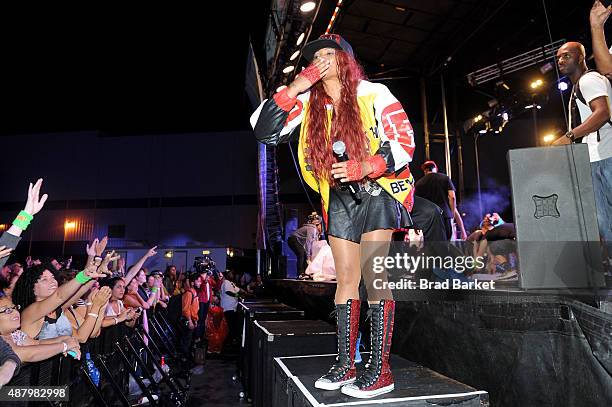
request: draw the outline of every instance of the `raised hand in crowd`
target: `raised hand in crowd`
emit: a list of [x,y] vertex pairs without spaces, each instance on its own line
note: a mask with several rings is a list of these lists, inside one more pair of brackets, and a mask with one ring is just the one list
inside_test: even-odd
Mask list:
[[108,268],[109,263],[117,260],[120,259],[120,255],[116,254],[115,251],[110,251],[112,252],[107,253],[103,260],[99,266],[98,269],[98,273],[102,273],[107,275],[108,277],[112,274],[110,270]]
[[130,282],[137,274],[142,268],[144,264],[149,258],[153,257],[157,254],[156,250],[158,246],[154,246],[147,251],[144,256],[140,259],[130,268],[125,277],[125,281],[126,287]]
[[88,243],[86,246],[86,251],[88,256],[93,258],[94,257],[96,256],[96,250],[97,246],[99,243],[99,239],[97,238],[95,238],[91,245],[91,247]]
[[41,198],[40,193],[42,185],[43,179],[39,178],[35,184],[30,183],[28,190],[28,197],[25,205],[23,211],[21,211],[16,220],[8,231],[8,233],[14,236],[20,236],[23,231],[27,228],[33,217],[35,215],[41,211],[48,198],[48,194],[44,194]]
[[110,299],[112,290],[108,286],[104,286],[95,292],[92,298],[92,304],[91,308],[93,312],[101,311],[105,309]]
[[29,185],[28,196],[24,210],[26,212],[33,216],[40,212],[48,198],[48,194],[44,194],[41,198],[40,192],[43,180],[41,177],[33,186],[31,182]]
[[[39,179],[34,185],[30,182],[28,192],[28,197],[25,205],[24,210],[20,211],[13,223],[6,233],[3,233],[0,237],[0,246],[7,248],[15,249],[20,239],[21,234],[26,230],[33,218],[43,207],[48,198],[47,193],[40,197],[40,191],[43,180]],[[4,265],[9,258],[0,256],[0,267],[4,266]]]

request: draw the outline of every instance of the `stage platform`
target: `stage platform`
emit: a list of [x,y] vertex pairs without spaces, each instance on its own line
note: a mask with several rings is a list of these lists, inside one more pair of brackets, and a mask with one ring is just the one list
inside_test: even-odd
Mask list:
[[[474,388],[487,390],[492,406],[612,406],[612,314],[601,306],[601,296],[573,290],[567,295],[552,295],[542,291],[525,291],[509,287],[504,290],[489,291],[467,290],[444,291],[437,297],[421,301],[397,301],[392,353],[426,367]],[[329,314],[334,308],[335,283],[289,280],[272,280],[274,291],[279,300],[305,311],[306,318],[333,321]],[[361,319],[362,334],[368,335],[365,321]],[[363,343],[369,343],[368,337],[362,337]]]
[[[395,382],[395,391],[370,399],[358,399],[344,395],[339,391],[327,391],[314,388],[314,382],[327,371],[335,358],[334,354],[275,358],[274,395],[273,407],[293,407],[354,406],[409,407],[440,405],[448,405],[466,407],[484,407],[489,406],[488,392],[478,390],[437,373],[424,367],[395,355],[391,356],[390,362]],[[363,370],[369,354],[364,351],[363,356],[364,361],[358,365],[358,374]]]

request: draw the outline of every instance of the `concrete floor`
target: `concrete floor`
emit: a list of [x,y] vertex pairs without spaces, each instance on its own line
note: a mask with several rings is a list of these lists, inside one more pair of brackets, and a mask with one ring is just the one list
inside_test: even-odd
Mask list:
[[251,405],[244,399],[240,399],[239,394],[241,390],[241,386],[239,382],[231,380],[236,373],[237,359],[237,354],[231,354],[225,354],[207,359],[204,365],[204,372],[198,375],[196,374],[192,375],[190,394],[187,406],[192,407],[206,406],[207,407],[227,407],[246,406]]

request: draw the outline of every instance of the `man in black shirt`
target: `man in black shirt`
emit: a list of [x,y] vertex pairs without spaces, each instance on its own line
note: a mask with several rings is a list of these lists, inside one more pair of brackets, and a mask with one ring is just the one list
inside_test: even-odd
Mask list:
[[467,237],[461,216],[456,208],[455,188],[451,179],[445,174],[438,173],[438,167],[434,161],[426,161],[421,167],[425,174],[422,178],[417,181],[415,185],[415,194],[436,204],[442,209],[445,222],[446,235],[449,241],[452,237],[452,224],[451,220],[454,218],[461,234],[461,239],[465,240]]

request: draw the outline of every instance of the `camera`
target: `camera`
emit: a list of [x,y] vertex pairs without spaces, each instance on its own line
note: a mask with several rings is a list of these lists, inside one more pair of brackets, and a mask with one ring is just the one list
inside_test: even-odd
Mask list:
[[199,256],[195,258],[193,266],[194,271],[198,273],[206,273],[210,275],[219,274],[215,263],[209,255],[205,254],[204,256]]

